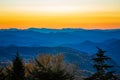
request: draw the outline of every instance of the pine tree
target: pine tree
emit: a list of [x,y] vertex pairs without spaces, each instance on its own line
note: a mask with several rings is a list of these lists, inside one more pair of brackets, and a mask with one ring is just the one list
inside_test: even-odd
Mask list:
[[97,72],[90,77],[84,80],[117,80],[115,76],[113,74],[114,71],[110,71],[109,73],[108,69],[112,68],[113,66],[107,64],[106,61],[112,59],[106,56],[105,57],[105,53],[106,51],[101,50],[103,49],[97,48],[98,50],[97,54],[96,52],[96,57],[92,59],[95,63],[94,65],[94,69],[95,68]]
[[22,62],[22,59],[20,57],[18,51],[15,58],[13,61],[12,74],[12,78],[11,76],[12,80],[24,80],[25,79],[24,74],[25,76],[25,70],[24,66]]

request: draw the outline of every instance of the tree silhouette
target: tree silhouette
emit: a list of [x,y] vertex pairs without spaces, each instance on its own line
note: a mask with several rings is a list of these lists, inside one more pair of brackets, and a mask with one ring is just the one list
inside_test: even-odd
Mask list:
[[24,66],[22,62],[22,60],[19,55],[18,50],[15,58],[15,60],[14,58],[12,65],[13,63],[12,71],[12,75],[11,79],[14,80],[24,80],[25,79],[24,74],[25,76],[25,70]]
[[95,68],[97,72],[90,77],[85,79],[86,80],[117,80],[113,73],[115,71],[110,71],[109,73],[108,69],[112,68],[113,66],[107,64],[106,61],[112,59],[104,55],[106,54],[103,53],[107,52],[102,50],[103,49],[98,48],[97,47],[98,51],[96,54],[96,58],[95,56],[92,60],[95,62],[94,67]]

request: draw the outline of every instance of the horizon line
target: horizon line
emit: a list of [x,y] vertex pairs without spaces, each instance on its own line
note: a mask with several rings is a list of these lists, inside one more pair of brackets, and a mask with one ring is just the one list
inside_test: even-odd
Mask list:
[[103,28],[99,29],[101,28],[94,28],[96,29],[92,28],[88,28],[90,29],[84,28],[68,28],[70,27],[66,28],[45,28],[43,27],[39,28],[35,27],[23,28],[16,28],[12,27],[14,28],[0,28],[0,30],[10,30],[11,29],[22,30],[35,29],[44,29],[57,30],[70,29],[77,29],[90,30],[116,30],[120,29],[120,28],[110,28],[112,29],[108,28],[104,29]]

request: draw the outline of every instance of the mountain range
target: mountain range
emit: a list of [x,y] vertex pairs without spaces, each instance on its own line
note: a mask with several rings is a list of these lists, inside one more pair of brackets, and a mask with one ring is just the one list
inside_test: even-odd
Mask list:
[[120,39],[120,29],[112,30],[92,30],[76,29],[39,29],[31,28],[29,29],[20,30],[18,29],[1,29],[0,32],[0,46],[7,46],[11,45],[22,46],[53,46],[51,47],[56,46],[64,44],[71,44],[80,43],[85,41],[102,42],[106,40],[113,39]]
[[62,29],[49,29],[43,28],[39,29],[35,28],[30,28],[28,29],[22,29],[24,30],[18,29],[1,29],[0,32],[0,59],[1,61],[8,60],[8,61],[14,58],[17,48],[21,54],[21,56],[25,58],[26,60],[29,59],[33,59],[38,53],[43,54],[41,53],[48,54],[57,54],[61,53],[65,55],[65,61],[71,62],[74,63],[79,64],[80,68],[83,69],[91,71],[93,71],[92,65],[93,65],[92,61],[91,60],[97,51],[97,48],[95,47],[103,48],[101,49],[108,51],[104,54],[112,58],[112,61],[109,62],[117,67],[118,70],[120,64],[119,60],[120,62],[120,29],[102,30],[95,30],[75,29],[68,28]]
[[[81,70],[85,70],[88,74],[90,74],[95,71],[93,67],[93,63],[92,59],[94,56],[95,55],[90,55],[84,52],[79,51],[79,50],[67,47],[22,47],[14,46],[11,46],[7,47],[0,47],[0,61],[3,62],[8,62],[12,60],[13,60],[13,59],[15,56],[17,51],[19,51],[19,53],[21,56],[21,58],[25,59],[26,63],[27,62],[32,59],[35,59],[37,55],[42,54],[46,54],[55,55],[62,54],[64,57],[64,61],[67,63],[71,63],[77,65],[77,67],[81,69]],[[116,73],[120,73],[120,66],[116,64],[116,63],[113,59],[106,62],[109,63],[107,64],[114,65],[114,68],[111,68],[114,70],[118,72]]]

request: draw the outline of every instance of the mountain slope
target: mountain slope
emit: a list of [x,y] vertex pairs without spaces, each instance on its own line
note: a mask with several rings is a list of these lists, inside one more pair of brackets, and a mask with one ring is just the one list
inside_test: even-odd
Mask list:
[[96,46],[97,47],[103,48],[102,49],[107,51],[107,53],[105,53],[116,61],[114,62],[117,62],[120,66],[120,61],[119,63],[120,59],[119,56],[120,58],[120,39],[110,39],[108,40],[107,40],[103,42],[98,43],[90,41],[85,41],[81,43],[71,44],[64,44],[60,46],[62,46],[69,47],[80,50],[81,51],[88,53],[91,55],[95,54],[95,53],[97,50]]
[[11,45],[24,46],[36,46],[34,47],[39,46],[56,46],[64,44],[71,44],[80,43],[86,41],[86,40],[94,42],[102,42],[109,39],[113,38],[120,39],[120,32],[119,28],[118,30],[92,30],[76,29],[65,29],[57,30],[51,29],[53,30],[49,29],[29,29],[23,30],[13,29],[9,29],[7,30],[0,30],[0,46],[7,46]]
[[[3,62],[5,62],[13,59],[15,56],[17,50],[17,48],[22,58],[26,59],[28,61],[29,59],[33,59],[39,54],[48,54],[52,55],[63,54],[64,56],[64,58],[65,62],[69,62],[75,64],[81,69],[83,70],[94,71],[93,67],[93,63],[92,58],[94,56],[91,56],[86,53],[82,52],[78,50],[67,47],[20,47],[14,46],[11,46],[7,47],[0,47],[0,60]],[[118,67],[119,67],[113,60],[111,61],[109,61],[109,63],[117,67],[114,68],[118,70],[116,71],[119,71]]]

